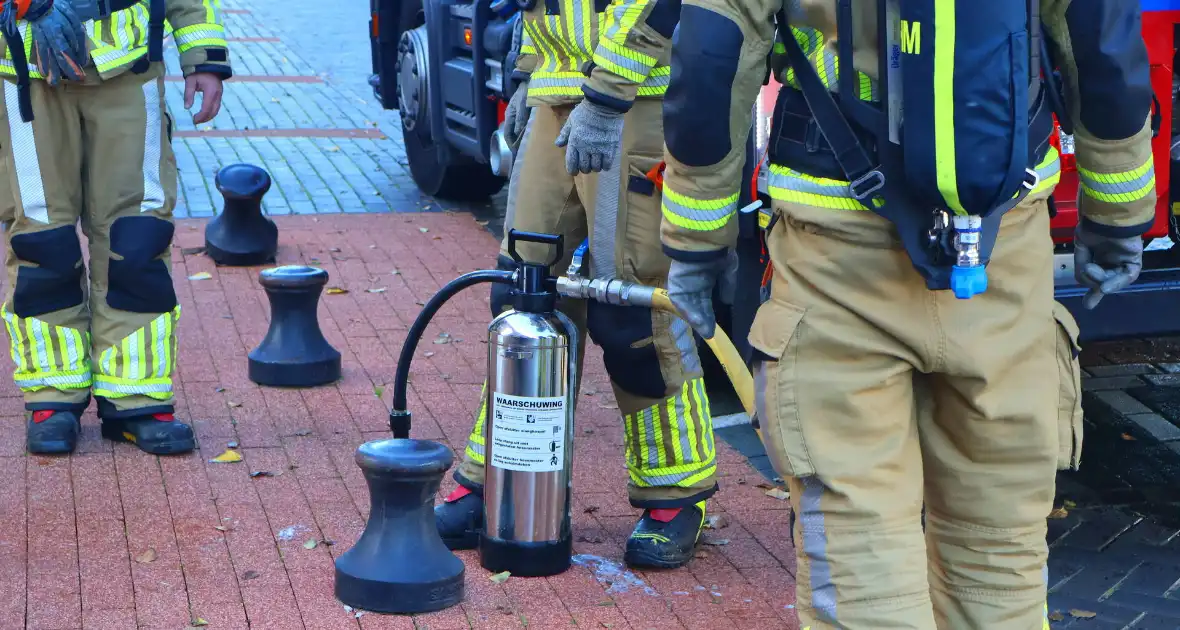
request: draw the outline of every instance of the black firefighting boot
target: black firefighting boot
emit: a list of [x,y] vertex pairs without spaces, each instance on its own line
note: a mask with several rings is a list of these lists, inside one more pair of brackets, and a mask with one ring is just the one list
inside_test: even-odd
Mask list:
[[195,447],[195,438],[191,427],[187,424],[177,421],[171,413],[148,413],[141,415],[110,418],[102,418],[102,437],[117,442],[130,442],[145,452],[158,455],[181,454],[191,452]]
[[80,432],[80,417],[77,412],[65,410],[35,410],[27,413],[27,450],[33,454],[68,454],[75,450]]
[[687,564],[693,557],[695,548],[704,524],[706,503],[702,501],[688,508],[662,509],[646,509],[626,544],[624,559],[629,567],[641,569],[674,569]]
[[484,505],[482,496],[463,486],[459,487],[445,498],[443,503],[435,507],[435,513],[437,528],[448,549],[455,550],[475,549],[478,545],[480,536],[484,527]]

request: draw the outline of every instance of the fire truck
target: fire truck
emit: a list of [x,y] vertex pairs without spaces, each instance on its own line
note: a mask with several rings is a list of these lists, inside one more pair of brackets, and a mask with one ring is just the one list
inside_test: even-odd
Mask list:
[[[373,73],[369,83],[383,106],[400,112],[406,153],[413,179],[424,193],[446,199],[469,201],[492,196],[503,188],[513,156],[497,131],[512,89],[508,77],[511,71],[512,17],[504,18],[497,9],[516,0],[371,0],[370,31]],[[1062,177],[1054,195],[1055,214],[1051,222],[1055,253],[1055,283],[1057,297],[1078,319],[1084,341],[1180,334],[1180,307],[1180,253],[1179,206],[1170,186],[1174,126],[1176,34],[1180,18],[1180,0],[1140,0],[1143,36],[1148,49],[1154,93],[1153,122],[1157,129],[1153,142],[1157,192],[1157,210],[1140,279],[1129,289],[1104,299],[1092,312],[1080,306],[1085,290],[1074,281],[1071,239],[1077,219],[1076,203],[1078,184],[1071,137],[1057,130],[1052,140],[1062,154]],[[770,117],[779,86],[772,78],[759,97],[747,146],[748,157],[740,202],[743,206],[761,198],[767,205],[764,150],[770,129]],[[739,295],[756,294],[765,264],[756,213],[744,215],[739,248],[743,271],[741,278],[750,285],[739,288]],[[717,311],[720,323],[741,346],[758,304],[753,300]],[[1180,159],[1180,128],[1176,132],[1177,155]]]

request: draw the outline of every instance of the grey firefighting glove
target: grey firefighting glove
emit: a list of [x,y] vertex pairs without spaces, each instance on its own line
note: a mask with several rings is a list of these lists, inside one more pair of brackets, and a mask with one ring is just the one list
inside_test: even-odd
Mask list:
[[1141,271],[1144,243],[1141,236],[1117,238],[1096,234],[1086,230],[1083,223],[1079,223],[1074,234],[1074,269],[1076,281],[1089,289],[1084,298],[1084,306],[1088,309],[1094,309],[1104,296],[1126,288],[1136,280]]
[[503,126],[503,132],[506,142],[515,150],[525,131],[531,110],[527,105],[528,80],[524,80],[518,85],[506,108]]
[[713,295],[715,287],[719,289],[721,300],[727,304],[733,304],[738,258],[731,249],[726,256],[708,261],[688,262],[672,260],[668,276],[667,289],[670,299],[681,315],[697,333],[706,339],[713,338],[716,322],[713,307]]
[[555,142],[556,146],[566,148],[566,167],[570,174],[601,172],[611,168],[622,141],[624,113],[584,99],[573,110]]
[[[49,85],[56,85],[63,80],[82,81],[85,77],[85,67],[89,53],[89,41],[81,20],[68,0],[32,0],[22,19],[28,22],[31,28],[33,57],[30,61],[35,63]],[[4,4],[4,9],[0,13],[0,19],[6,32],[16,32],[16,3],[11,1]]]

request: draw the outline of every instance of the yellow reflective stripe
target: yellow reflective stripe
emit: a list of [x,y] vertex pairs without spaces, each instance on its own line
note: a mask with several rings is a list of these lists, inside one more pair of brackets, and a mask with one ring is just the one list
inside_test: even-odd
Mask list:
[[[61,389],[83,388],[91,386],[91,373],[89,361],[89,335],[75,329],[57,326],[33,317],[22,318],[9,311],[7,304],[2,304],[0,310],[11,343],[10,352],[14,364],[13,381],[22,391],[36,391],[49,387]],[[28,358],[24,355],[27,347]]]
[[1060,163],[1058,151],[1055,147],[1050,146],[1044,159],[1036,166],[1035,170],[1039,178],[1038,183],[1029,194],[1035,194],[1043,192],[1057,185],[1060,180]]
[[176,43],[178,51],[182,53],[196,47],[226,47],[224,27],[218,24],[197,24],[176,30],[173,34],[173,38]]
[[848,182],[808,175],[780,165],[771,165],[768,180],[768,192],[772,199],[784,202],[838,210],[864,211],[869,209],[852,197],[848,187]]
[[738,192],[721,199],[698,200],[674,191],[665,183],[662,198],[662,213],[664,218],[677,227],[697,231],[709,231],[723,228],[737,211]]
[[473,462],[480,465],[484,464],[486,452],[485,449],[486,442],[484,436],[484,427],[486,422],[487,404],[487,383],[486,379],[481,389],[480,401],[481,399],[480,407],[475,424],[469,436],[465,454]]
[[943,96],[934,98],[935,153],[937,186],[951,211],[960,215],[967,214],[959,198],[957,184],[956,147],[954,132],[954,121],[955,111],[953,99],[954,59],[956,31],[955,0],[935,0],[934,15],[934,93]]
[[706,458],[711,460],[716,456],[715,442],[713,436],[711,415],[708,396],[703,377],[693,380],[691,388],[697,411],[694,417],[700,421],[699,431],[701,436],[704,440],[707,453]]
[[617,44],[624,45],[628,36],[647,6],[652,0],[614,0],[606,11],[610,17],[610,26],[606,34],[607,39]]
[[206,12],[205,22],[209,24],[217,24],[221,22],[218,12],[220,4],[219,0],[203,0],[202,4]]
[[599,44],[593,56],[594,63],[615,74],[636,83],[640,83],[644,81],[658,62],[655,58],[636,51],[630,50],[603,37]]
[[1132,170],[1113,173],[1099,173],[1077,166],[1082,192],[1095,200],[1110,203],[1128,203],[1140,200],[1152,193],[1155,185],[1154,159],[1150,154],[1145,163]]

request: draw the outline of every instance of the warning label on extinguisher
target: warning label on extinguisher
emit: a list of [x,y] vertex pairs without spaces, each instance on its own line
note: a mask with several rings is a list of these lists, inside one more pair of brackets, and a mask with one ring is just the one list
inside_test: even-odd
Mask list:
[[548,472],[560,470],[564,464],[565,419],[567,400],[563,397],[523,397],[493,392],[490,414],[489,451],[488,464],[502,469],[525,472]]

